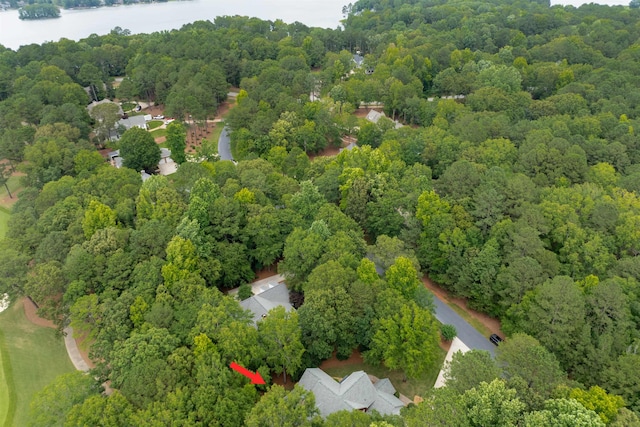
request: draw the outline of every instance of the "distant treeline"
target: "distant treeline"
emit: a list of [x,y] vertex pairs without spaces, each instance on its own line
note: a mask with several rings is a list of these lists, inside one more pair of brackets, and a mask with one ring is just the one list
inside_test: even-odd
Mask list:
[[[166,2],[169,0],[77,0],[32,0],[25,2],[21,2],[14,0],[8,2],[10,8],[20,8],[20,19],[41,19],[55,17],[59,17],[59,7],[67,9],[74,8],[95,7],[99,7],[104,5],[108,6],[120,4],[153,3],[151,2]],[[22,3],[26,3],[25,7],[21,7]]]
[[39,4],[27,5],[19,9],[19,18],[25,20],[34,20],[39,19],[58,18],[60,15],[60,11],[58,7],[52,4],[40,3]]

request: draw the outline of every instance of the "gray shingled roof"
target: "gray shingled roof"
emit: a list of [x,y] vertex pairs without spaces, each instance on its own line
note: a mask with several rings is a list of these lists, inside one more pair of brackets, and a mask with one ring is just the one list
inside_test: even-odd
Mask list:
[[114,102],[108,99],[104,99],[100,101],[94,101],[90,103],[87,107],[87,111],[91,112],[94,107],[98,105],[105,104],[113,104],[117,106],[118,108],[118,113],[119,115],[123,115],[124,113],[120,104]]
[[292,311],[293,307],[289,301],[289,291],[284,283],[280,283],[260,293],[240,302],[240,305],[246,310],[250,310],[253,314],[253,321],[255,325],[260,320],[272,309],[279,306],[284,306],[286,311]]
[[121,119],[117,122],[123,126],[127,129],[130,129],[134,127],[138,127],[143,129],[147,129],[146,121],[144,117],[145,116],[130,116],[129,118],[125,119]]
[[380,386],[376,387],[364,371],[357,371],[344,378],[340,383],[337,382],[322,370],[317,368],[307,368],[299,382],[303,388],[314,393],[319,412],[324,417],[341,410],[376,410],[382,414],[399,414],[400,410],[404,405],[399,399],[394,396],[395,390],[388,379],[380,380]]

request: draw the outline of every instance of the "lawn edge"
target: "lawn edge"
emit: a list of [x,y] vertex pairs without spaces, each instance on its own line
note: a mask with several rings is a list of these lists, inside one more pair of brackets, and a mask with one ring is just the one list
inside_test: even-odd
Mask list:
[[17,406],[17,398],[14,383],[12,366],[9,357],[9,353],[7,348],[3,331],[0,328],[0,356],[4,373],[5,382],[7,386],[9,403],[7,413],[3,423],[1,425],[8,427],[12,427]]

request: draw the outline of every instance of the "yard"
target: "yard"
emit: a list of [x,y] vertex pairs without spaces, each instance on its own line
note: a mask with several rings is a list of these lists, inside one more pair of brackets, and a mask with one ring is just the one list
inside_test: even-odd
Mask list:
[[161,129],[157,129],[150,131],[150,132],[154,139],[160,138],[162,137],[166,137],[167,133],[166,127]]
[[336,378],[342,378],[353,372],[361,370],[380,379],[388,378],[394,386],[398,392],[412,399],[417,395],[422,396],[426,394],[434,385],[445,358],[446,352],[438,347],[438,357],[435,364],[429,372],[422,377],[414,379],[409,379],[405,382],[402,381],[403,377],[402,371],[398,370],[389,370],[382,365],[378,366],[368,364],[357,358],[352,358],[342,363],[338,361],[335,366],[329,367],[320,367],[329,375]]
[[0,314],[0,426],[24,426],[29,424],[29,405],[33,394],[45,387],[57,376],[74,370],[66,351],[62,337],[56,337],[54,329],[34,325],[25,316],[22,302],[14,303],[6,310]]
[[8,222],[10,215],[9,210],[1,206],[0,207],[0,239],[4,238],[5,235],[7,230]]

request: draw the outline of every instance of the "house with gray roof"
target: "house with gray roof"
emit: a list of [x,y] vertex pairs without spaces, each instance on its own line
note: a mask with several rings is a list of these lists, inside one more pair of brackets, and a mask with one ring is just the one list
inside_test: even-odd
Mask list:
[[87,105],[87,109],[90,114],[94,107],[105,104],[113,104],[117,106],[118,110],[117,114],[121,116],[124,114],[121,105],[110,100],[105,98],[106,99],[104,99],[100,101],[94,101]]
[[[367,113],[366,119],[370,122],[377,124],[380,119],[387,116],[383,113],[385,112],[380,112],[372,109],[368,114]],[[400,128],[404,126],[399,122],[397,120],[393,120],[393,121],[395,125],[395,129],[399,129]]]
[[118,124],[126,128],[127,130],[136,127],[146,130],[148,129],[147,121],[144,116],[131,116],[124,119],[119,119]]
[[280,283],[276,284],[271,284],[263,285],[265,289],[262,292],[240,302],[240,304],[244,309],[252,312],[254,325],[268,314],[271,309],[281,306],[283,306],[287,312],[292,311],[293,307],[289,301],[289,292],[285,283]]
[[363,371],[354,372],[338,382],[319,368],[307,368],[301,378],[298,384],[314,394],[317,408],[323,417],[342,410],[359,410],[365,412],[374,410],[384,415],[399,414],[401,409],[404,405],[402,401],[395,396],[396,390],[388,379],[381,379],[374,383],[368,375]]

